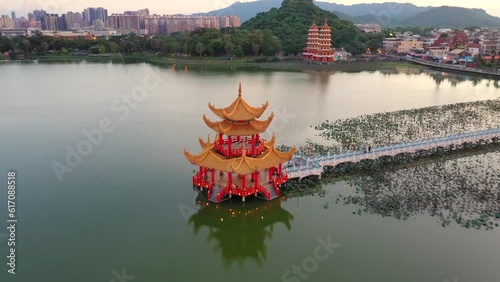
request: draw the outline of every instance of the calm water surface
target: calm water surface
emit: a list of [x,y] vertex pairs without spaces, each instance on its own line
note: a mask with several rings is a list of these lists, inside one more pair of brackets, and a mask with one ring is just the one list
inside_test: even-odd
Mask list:
[[[301,145],[308,139],[319,140],[311,126],[323,121],[381,112],[495,98],[500,97],[498,85],[491,81],[402,68],[394,72],[326,73],[172,71],[141,64],[129,65],[77,63],[73,64],[4,64],[0,66],[1,99],[0,112],[0,179],[4,184],[8,170],[17,170],[18,186],[17,273],[15,277],[6,273],[7,245],[1,236],[0,280],[31,282],[121,281],[116,273],[128,275],[124,281],[151,281],[282,281],[283,275],[290,281],[434,281],[500,281],[500,232],[496,229],[487,231],[463,228],[455,223],[443,228],[436,217],[421,215],[402,220],[372,214],[352,215],[356,207],[332,204],[325,208],[331,194],[346,192],[345,183],[341,182],[323,187],[327,194],[285,199],[268,203],[249,200],[244,207],[239,201],[217,206],[198,202],[191,186],[192,167],[181,154],[185,148],[194,153],[199,151],[198,136],[214,135],[203,123],[202,114],[216,120],[207,107],[209,101],[219,107],[227,105],[236,97],[239,82],[243,82],[244,98],[256,107],[268,100],[276,118],[270,130],[276,133],[280,144]],[[75,149],[84,136],[82,131],[96,129],[103,118],[111,120],[114,130],[103,138],[71,173],[64,174],[61,183],[51,167],[54,162],[66,163],[67,148]],[[126,105],[128,116],[124,109],[127,97],[151,75],[159,84],[147,91],[143,102]],[[318,240],[335,242],[337,248],[323,261],[313,260],[315,249],[321,245]],[[6,225],[6,186],[0,184],[0,225]],[[293,266],[304,264],[311,273],[293,274]]]

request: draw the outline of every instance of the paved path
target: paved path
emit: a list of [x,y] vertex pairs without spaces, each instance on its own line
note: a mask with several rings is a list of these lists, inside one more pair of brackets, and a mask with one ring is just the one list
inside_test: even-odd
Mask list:
[[298,178],[302,178],[313,175],[321,176],[323,173],[323,167],[328,166],[336,166],[343,163],[352,162],[357,162],[368,159],[375,159],[384,156],[394,156],[403,153],[413,153],[422,150],[428,150],[432,148],[445,147],[452,145],[459,145],[468,142],[476,142],[480,140],[487,140],[496,137],[500,137],[500,128],[447,136],[405,143],[385,146],[373,148],[371,152],[366,153],[362,151],[352,151],[315,157],[309,157],[297,154],[288,162],[284,166],[285,171],[288,175],[289,179]]
[[431,61],[419,59],[417,58],[406,58],[407,61],[418,64],[428,66],[428,67],[441,69],[453,71],[457,71],[465,73],[483,75],[492,76],[498,78],[500,78],[500,73],[479,69],[466,67],[463,65],[458,65],[439,63]]

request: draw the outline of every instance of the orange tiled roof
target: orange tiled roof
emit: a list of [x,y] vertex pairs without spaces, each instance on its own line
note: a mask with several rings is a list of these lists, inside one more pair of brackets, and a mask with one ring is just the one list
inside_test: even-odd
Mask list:
[[224,134],[230,136],[247,136],[256,134],[260,134],[266,131],[266,130],[271,123],[274,117],[273,112],[270,117],[266,120],[262,121],[258,120],[253,120],[241,123],[237,123],[225,120],[218,122],[211,122],[204,114],[203,118],[208,127],[220,134]]
[[268,107],[269,103],[267,101],[261,108],[256,108],[251,106],[243,99],[241,94],[242,92],[241,84],[240,82],[239,94],[236,100],[229,106],[221,109],[215,108],[210,102],[208,106],[212,111],[212,112],[218,116],[222,119],[233,121],[249,121],[260,117]]
[[270,141],[266,142],[264,151],[256,157],[249,157],[244,154],[241,157],[237,158],[228,159],[213,150],[214,144],[209,141],[207,143],[200,139],[200,144],[202,144],[203,150],[199,155],[191,155],[187,150],[183,151],[187,159],[194,165],[227,172],[234,172],[241,175],[245,175],[272,167],[288,161],[292,158],[297,148],[293,147],[289,152],[280,152],[274,148],[275,140],[274,134],[273,137]]

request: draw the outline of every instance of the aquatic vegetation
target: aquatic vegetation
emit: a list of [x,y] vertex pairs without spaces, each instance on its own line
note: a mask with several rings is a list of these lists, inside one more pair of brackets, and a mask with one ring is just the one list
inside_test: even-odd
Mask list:
[[496,128],[500,127],[500,99],[453,104],[448,105],[380,113],[333,121],[327,121],[315,127],[325,139],[334,142],[328,150],[335,152],[364,148],[369,146],[373,147],[407,142],[469,132]]
[[496,151],[480,155],[471,156],[464,158],[443,161],[439,161],[424,165],[365,175],[347,180],[347,184],[355,188],[355,194],[345,196],[338,194],[333,197],[332,203],[357,206],[355,214],[360,214],[368,213],[404,219],[420,214],[428,214],[439,218],[443,228],[454,222],[466,228],[492,229],[500,224],[500,165],[498,161],[500,157],[500,152]]

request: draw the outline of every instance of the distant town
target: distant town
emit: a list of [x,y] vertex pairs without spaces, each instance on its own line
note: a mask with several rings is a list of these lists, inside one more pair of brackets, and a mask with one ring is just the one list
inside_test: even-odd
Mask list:
[[57,36],[64,37],[70,37],[75,36],[75,31],[81,31],[87,34],[95,36],[102,36],[125,35],[132,33],[139,35],[155,35],[159,34],[164,35],[182,31],[193,31],[200,28],[216,28],[239,27],[241,23],[239,17],[233,15],[223,16],[198,16],[194,15],[190,16],[180,15],[151,15],[149,9],[144,9],[136,11],[126,11],[120,14],[114,13],[108,16],[108,10],[102,7],[89,7],[80,12],[75,12],[69,11],[64,14],[55,14],[42,10],[35,10],[26,17],[16,17],[16,13],[12,11],[11,15],[2,15],[0,19],[0,24],[1,34],[5,36],[28,35],[36,30],[49,31],[53,34],[57,30]]
[[[201,29],[212,29],[235,28],[241,25],[240,17],[234,15],[220,16],[176,15],[163,15],[151,14],[149,9],[119,13],[108,14],[108,10],[102,7],[89,7],[80,12],[69,11],[64,14],[55,14],[42,10],[35,10],[24,17],[17,17],[15,12],[0,17],[0,35],[9,38],[20,36],[30,37],[34,34],[72,40],[79,38],[94,39],[98,37],[107,37],[135,34],[140,36],[153,35],[169,35],[179,32],[191,32]],[[475,61],[484,65],[500,63],[500,29],[485,29],[477,27],[464,29],[455,29],[445,28],[428,30],[425,34],[417,34],[408,30],[394,31],[375,23],[355,25],[365,34],[379,34],[383,40],[378,42],[377,50],[366,50],[366,54],[371,55],[405,54],[424,59],[457,64],[464,64]],[[276,52],[280,56],[300,56],[300,54],[288,54],[284,52]],[[338,54],[344,51],[342,46],[333,46]]]

